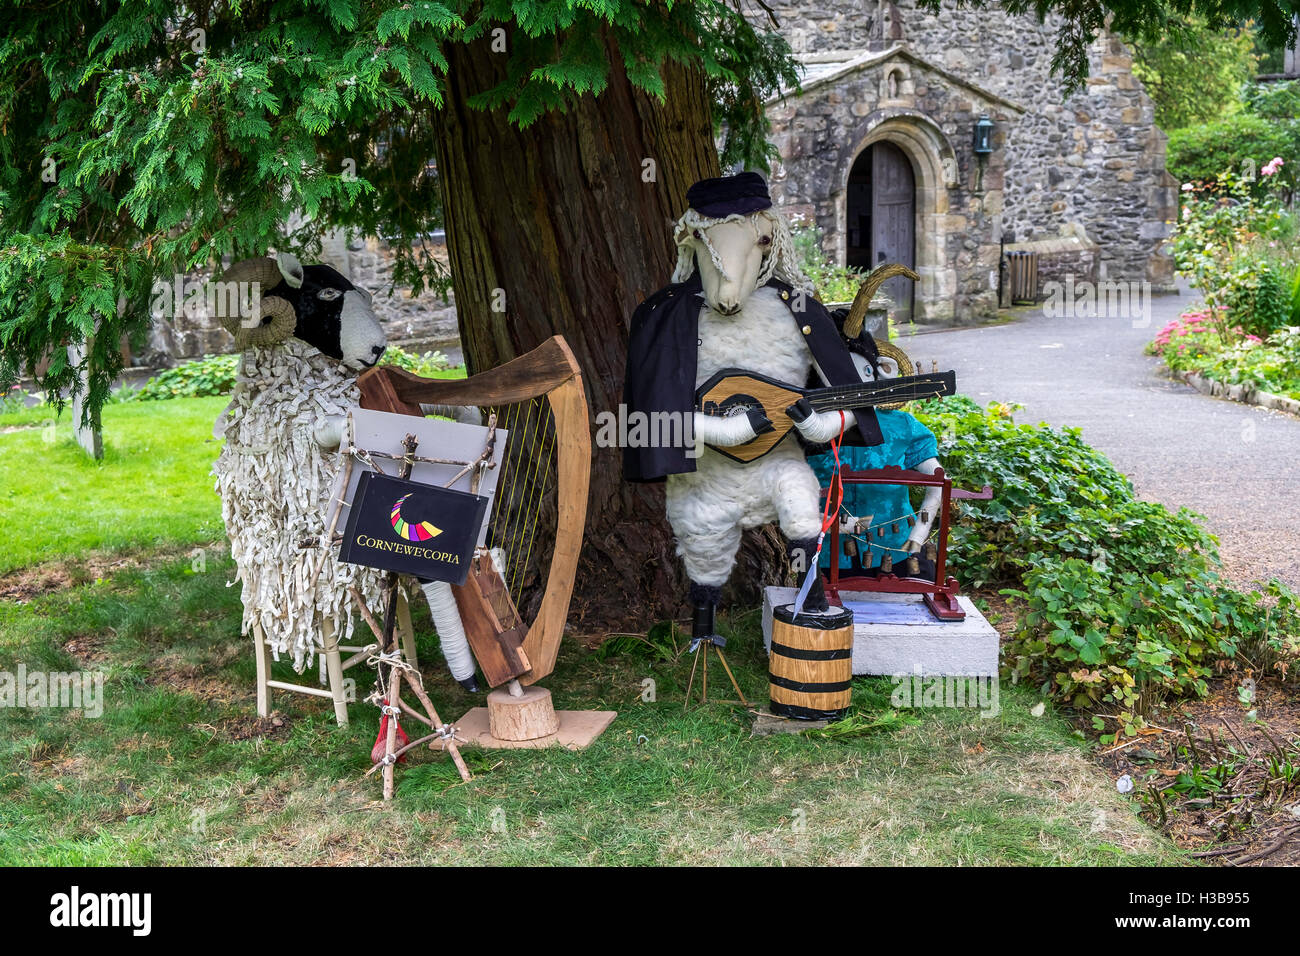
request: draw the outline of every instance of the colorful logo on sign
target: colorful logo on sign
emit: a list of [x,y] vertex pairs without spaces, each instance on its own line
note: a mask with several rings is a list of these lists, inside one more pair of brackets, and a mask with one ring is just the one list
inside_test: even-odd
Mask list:
[[423,541],[428,540],[442,533],[441,529],[426,521],[415,523],[410,523],[404,520],[401,515],[402,504],[411,496],[408,494],[399,499],[394,505],[391,511],[390,516],[392,527],[400,536],[409,541]]

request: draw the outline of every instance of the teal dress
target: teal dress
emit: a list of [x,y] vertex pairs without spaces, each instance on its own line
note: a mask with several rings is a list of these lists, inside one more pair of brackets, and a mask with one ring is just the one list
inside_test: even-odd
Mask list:
[[[938,457],[937,441],[933,433],[912,415],[902,410],[878,411],[877,416],[885,440],[879,445],[863,447],[844,447],[840,449],[840,462],[855,471],[893,467],[911,470],[925,460]],[[870,535],[870,557],[860,548],[861,567],[878,568],[884,548],[892,548],[895,562],[904,554],[903,547],[911,530],[905,519],[914,516],[907,486],[847,484],[844,489],[843,507],[854,516],[864,518],[870,515],[875,526],[883,523],[884,536]],[[835,470],[835,461],[831,452],[809,456],[809,462],[823,488],[827,487]],[[820,561],[821,567],[830,568],[829,531]],[[853,560],[841,551],[841,568],[848,569],[854,566]],[[894,522],[898,523],[898,532],[891,530]]]

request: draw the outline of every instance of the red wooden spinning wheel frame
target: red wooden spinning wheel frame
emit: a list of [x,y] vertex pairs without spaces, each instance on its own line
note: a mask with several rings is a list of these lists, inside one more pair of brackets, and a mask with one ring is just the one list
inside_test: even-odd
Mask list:
[[829,487],[822,493],[834,492],[839,497],[835,484],[897,485],[941,488],[942,496],[937,516],[935,579],[901,576],[894,572],[878,571],[877,576],[841,573],[840,562],[841,548],[839,520],[833,523],[830,530],[831,560],[826,591],[831,602],[841,604],[840,592],[912,593],[921,595],[926,606],[938,619],[948,621],[964,620],[965,614],[957,600],[959,585],[954,577],[946,575],[946,565],[952,501],[957,499],[988,500],[992,499],[992,487],[986,484],[979,492],[955,489],[941,467],[931,474],[894,467],[856,471],[843,464]]

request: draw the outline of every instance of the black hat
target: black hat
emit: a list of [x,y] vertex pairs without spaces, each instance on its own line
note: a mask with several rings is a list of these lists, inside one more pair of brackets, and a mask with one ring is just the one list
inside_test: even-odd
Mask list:
[[731,176],[698,181],[687,190],[686,197],[689,206],[705,216],[716,219],[738,214],[747,214],[770,208],[772,204],[765,181],[761,175],[753,172],[744,172]]

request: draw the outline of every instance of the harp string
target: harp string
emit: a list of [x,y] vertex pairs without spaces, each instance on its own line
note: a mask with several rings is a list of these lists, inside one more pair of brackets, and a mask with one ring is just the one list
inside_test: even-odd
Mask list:
[[557,444],[549,401],[536,398],[494,409],[507,432],[508,447],[505,454],[503,472],[496,491],[497,503],[488,538],[489,547],[500,548],[503,556],[502,578],[508,594],[517,607],[522,607],[522,596],[540,523],[541,506],[550,483],[550,465]]
[[503,575],[508,593],[518,603],[519,564],[521,551],[520,540],[526,516],[525,505],[531,460],[529,452],[533,445],[536,426],[534,405],[531,399],[520,413],[523,418],[523,424],[512,457],[514,476],[512,487],[511,513],[509,517],[506,552],[506,569]]
[[516,533],[513,570],[510,590],[517,604],[520,599],[526,576],[526,553],[531,532],[536,526],[535,518],[531,514],[534,488],[541,459],[541,454],[538,445],[538,436],[543,423],[538,400],[530,401],[529,416],[529,431],[526,444],[520,453],[527,456]]
[[506,420],[507,440],[509,444],[503,456],[503,473],[498,482],[497,505],[491,525],[489,547],[500,549],[507,554],[508,539],[506,535],[512,511],[517,472],[510,459],[517,433],[518,404],[496,408],[498,415]]
[[[540,525],[541,505],[549,482],[551,458],[555,444],[555,432],[548,402],[539,415],[539,427],[546,428],[542,435],[540,448],[536,458],[533,488],[527,504],[526,514],[531,516],[531,524],[526,531],[526,547],[522,563],[521,586],[526,579],[534,542]],[[545,427],[548,422],[552,423],[550,428]]]

